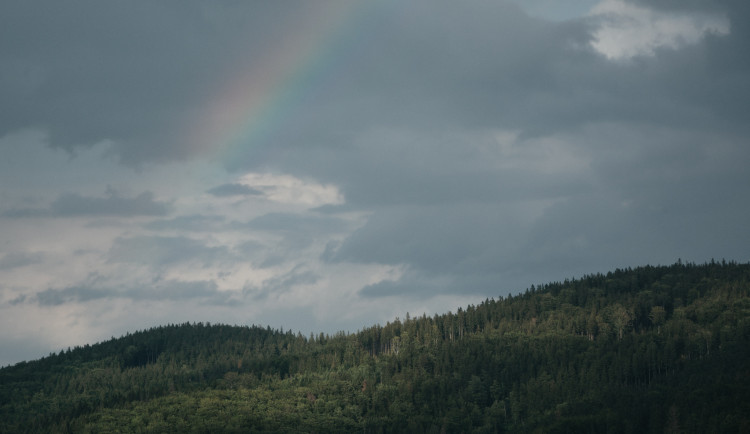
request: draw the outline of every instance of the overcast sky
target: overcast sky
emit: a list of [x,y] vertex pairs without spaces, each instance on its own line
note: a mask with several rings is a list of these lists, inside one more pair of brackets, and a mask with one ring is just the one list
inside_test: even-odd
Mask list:
[[310,332],[353,331],[400,316],[442,313],[492,297],[523,292],[528,286],[626,267],[719,259],[750,261],[750,3],[745,0],[685,0],[371,1],[186,1],[134,2],[5,0],[0,5],[0,366],[161,324],[199,321],[259,325]]

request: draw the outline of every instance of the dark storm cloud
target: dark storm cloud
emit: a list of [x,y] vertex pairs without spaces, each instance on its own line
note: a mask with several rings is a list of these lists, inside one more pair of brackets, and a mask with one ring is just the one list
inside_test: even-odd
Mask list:
[[122,262],[152,266],[164,266],[182,263],[193,262],[205,265],[213,264],[233,259],[226,246],[210,247],[197,240],[185,237],[138,236],[127,238],[117,238],[107,255],[109,262],[114,263]]
[[[750,111],[747,77],[718,67],[713,61],[723,50],[734,55],[720,58],[733,62],[739,50],[735,23],[729,36],[710,36],[696,45],[625,63],[611,62],[588,46],[595,25],[585,20],[554,24],[531,19],[510,5],[498,4],[450,14],[438,8],[423,12],[418,21],[408,9],[400,19],[386,15],[389,32],[367,41],[372,47],[346,65],[352,70],[332,87],[328,102],[303,119],[315,119],[309,127],[281,133],[275,146],[295,148],[275,164],[342,186],[348,205],[368,209],[384,205],[424,202],[443,203],[457,201],[495,202],[523,198],[559,197],[594,186],[587,173],[555,175],[534,173],[521,166],[500,168],[488,162],[476,144],[484,140],[492,158],[506,159],[487,138],[466,131],[497,128],[517,131],[521,140],[513,145],[531,151],[535,144],[527,140],[566,134],[569,138],[591,125],[610,125],[620,130],[639,130],[655,125],[689,134],[709,131],[741,138],[747,136],[747,115]],[[317,148],[310,140],[312,124],[337,132]],[[585,155],[608,145],[606,136],[601,143],[588,143],[586,147],[566,143]],[[635,143],[624,145],[629,158],[640,160],[642,147]],[[369,95],[360,111],[353,95]],[[454,20],[441,33],[436,30],[446,20],[442,13]],[[247,167],[253,167],[254,155],[248,154]],[[419,31],[434,38],[415,38]],[[340,143],[340,148],[330,148],[330,143]],[[464,23],[461,33],[453,29]],[[345,124],[344,130],[330,126]],[[391,124],[392,128],[372,127]]]
[[[342,211],[368,212],[369,221],[341,244],[331,243],[322,256],[326,261],[404,265],[411,270],[400,280],[372,285],[361,292],[368,297],[436,286],[446,291],[495,293],[499,286],[518,291],[529,283],[645,262],[698,261],[725,255],[747,260],[747,222],[750,212],[749,182],[750,92],[750,3],[738,0],[708,2],[632,1],[665,12],[725,14],[730,23],[729,34],[707,34],[695,44],[657,48],[650,54],[614,62],[592,48],[597,29],[607,21],[591,16],[556,23],[533,18],[512,2],[368,2],[325,43],[326,56],[303,81],[304,91],[288,93],[281,121],[244,143],[227,166],[239,172],[273,170],[338,186],[346,199],[344,206],[322,208],[330,218]],[[113,152],[129,165],[178,160],[201,154],[202,144],[178,135],[182,125],[201,123],[196,114],[223,83],[239,71],[251,78],[282,36],[317,3],[146,3],[133,6],[85,3],[86,11],[39,2],[5,2],[0,17],[0,53],[7,62],[0,69],[0,133],[36,125],[48,130],[52,145],[71,150],[105,139],[114,139]],[[246,223],[226,224],[236,230],[286,232],[283,246],[254,248],[254,262],[277,266],[295,249],[308,247],[314,237],[344,229],[335,219],[271,213]],[[110,252],[110,260],[144,264],[215,263],[230,253],[186,238],[119,238]],[[101,213],[116,206],[106,200],[70,195],[46,210],[15,210],[5,215]],[[198,216],[151,223],[153,230],[201,228]],[[251,187],[225,183],[207,191],[218,197],[256,195]]]
[[[327,1],[241,2],[192,0],[149,2],[7,0],[0,2],[0,139],[5,165],[0,190],[3,218],[0,270],[8,278],[6,311],[19,329],[3,330],[1,343],[29,355],[35,340],[70,339],[93,323],[106,338],[114,326],[141,328],[106,304],[113,300],[186,302],[173,307],[164,302],[165,317],[213,315],[227,321],[256,321],[278,327],[355,329],[381,315],[379,306],[455,309],[454,301],[517,293],[531,285],[629,266],[715,259],[750,260],[750,170],[750,2],[743,0],[624,0],[648,10],[637,39],[656,38],[629,58],[611,58],[595,48],[603,26],[640,24],[634,17],[590,16],[561,15],[565,0],[539,0],[531,7],[501,0]],[[299,185],[335,187],[343,200],[303,212],[304,204],[259,200],[287,175],[301,182],[276,186],[294,200]],[[67,327],[53,319],[27,317],[27,312],[85,302],[98,309],[62,314],[77,326],[51,334],[43,327]],[[29,217],[149,217],[138,226],[105,218],[73,229],[80,237],[46,235],[80,221]],[[88,196],[79,189],[82,181],[92,185],[123,184],[133,193]],[[676,35],[672,44],[660,45],[672,31],[686,31],[692,24],[719,27],[702,35]],[[217,285],[241,280],[246,272],[249,282],[265,281],[234,293],[219,291]],[[37,273],[33,281],[79,282],[22,289],[26,273]],[[223,182],[255,175],[271,184],[253,187]],[[194,281],[164,280],[187,268],[206,276]],[[104,260],[99,274],[77,281],[81,267],[94,266]],[[91,248],[108,240],[87,237],[116,237],[103,257]],[[556,13],[539,13],[539,4],[555,2]],[[169,190],[183,192],[166,202],[158,197]],[[316,296],[295,296],[311,286]],[[633,44],[625,32],[618,44]]]
[[[328,248],[322,259],[335,262],[347,261],[390,264],[409,264],[416,274],[366,287],[360,294],[370,296],[422,293],[429,276],[445,276],[452,285],[429,283],[435,293],[444,290],[492,295],[520,291],[530,285],[640,263],[670,263],[680,258],[697,261],[723,257],[746,257],[750,235],[743,222],[750,218],[747,190],[739,187],[750,183],[745,165],[748,160],[743,144],[734,139],[710,134],[699,136],[669,129],[615,127],[610,125],[593,128],[567,139],[585,148],[589,161],[578,175],[580,186],[558,190],[536,190],[522,184],[554,184],[565,176],[534,171],[520,176],[512,188],[525,191],[520,197],[498,194],[496,201],[474,202],[455,201],[430,205],[401,205],[376,210],[365,225],[339,246]],[[543,199],[539,204],[523,203],[522,197]]]
[[117,216],[122,217],[145,216],[160,216],[165,215],[171,210],[171,204],[155,200],[152,192],[144,192],[133,198],[122,197],[115,190],[107,189],[108,196],[104,198],[88,197],[73,193],[63,194],[51,204],[48,209],[16,209],[5,212],[3,216],[20,218],[27,217],[66,217],[89,216]]
[[[290,118],[268,137],[275,149],[302,149],[301,162],[312,152],[315,161],[325,149],[346,149],[352,139],[383,125],[422,131],[470,128],[513,128],[525,134],[546,134],[598,121],[666,122],[678,127],[723,128],[719,120],[747,109],[747,89],[720,71],[704,76],[716,57],[738,63],[739,38],[747,15],[741,2],[707,2],[728,13],[734,31],[727,37],[717,37],[670,59],[654,60],[625,67],[607,61],[589,46],[596,23],[580,19],[557,24],[532,18],[511,2],[472,2],[468,5],[440,1],[436,4],[417,2],[407,4],[373,3],[362,22],[347,23],[350,34],[329,42],[337,67],[315,76],[305,97],[291,101]],[[131,164],[186,158],[202,147],[176,135],[180,124],[201,121],[190,117],[237,68],[253,69],[251,59],[262,58],[284,31],[284,26],[271,26],[271,22],[295,22],[312,4],[247,3],[207,5],[191,2],[123,6],[84,2],[85,12],[42,2],[10,2],[5,5],[1,54],[10,61],[5,74],[5,131],[32,126],[48,127],[52,144],[70,149],[110,138],[122,160]],[[228,164],[240,168],[266,164],[258,153],[247,152]],[[228,184],[214,189],[213,194],[249,193]],[[307,170],[325,176],[317,163]]]
[[243,184],[229,183],[231,184],[224,184],[213,188],[207,191],[211,195],[219,197],[244,196],[254,196],[263,195],[263,192]]
[[[249,75],[270,55],[289,28],[270,24],[282,22],[292,26],[317,6],[308,2],[216,4],[185,2],[127,6],[84,2],[73,8],[40,1],[5,3],[0,25],[0,55],[8,60],[0,90],[4,100],[0,133],[28,127],[42,127],[49,131],[51,144],[70,150],[106,139],[114,140],[114,152],[127,164],[181,159],[200,152],[205,144],[180,135],[186,125],[201,125],[196,115],[239,69]],[[290,128],[281,128],[270,137],[293,148],[303,144],[338,147],[371,125],[405,125],[428,129],[438,125],[495,125],[502,119],[518,122],[518,98],[541,93],[559,84],[549,65],[568,66],[591,54],[586,50],[569,50],[571,46],[585,47],[590,37],[584,24],[552,24],[528,18],[515,4],[504,2],[473,2],[469,7],[444,1],[395,4],[386,2],[355,5],[362,10],[342,25],[350,33],[327,42],[337,65],[313,78],[306,96],[292,101]],[[235,164],[263,163],[252,152]]]
[[115,142],[115,152],[124,163],[137,165],[147,161],[166,161],[188,157],[203,145],[182,134],[185,127],[201,121],[195,118],[196,110],[221,88],[238,68],[243,68],[268,54],[275,42],[283,39],[285,28],[276,24],[282,22],[293,24],[312,7],[307,2],[281,3],[237,3],[223,2],[212,5],[197,1],[170,1],[158,4],[146,3],[129,5],[84,1],[64,6],[52,1],[12,1],[0,5],[0,55],[3,59],[0,78],[0,136],[10,131],[31,127],[41,127],[49,132],[51,145],[71,150],[107,139]]
[[[348,203],[342,208],[373,210],[370,220],[337,250],[323,255],[329,260],[408,265],[426,274],[445,273],[457,279],[456,292],[469,285],[468,277],[495,276],[499,286],[521,291],[532,279],[569,277],[628,264],[672,262],[679,257],[700,261],[719,255],[746,257],[747,233],[741,221],[750,215],[748,189],[739,186],[750,185],[748,135],[750,104],[750,80],[742,47],[747,47],[747,7],[734,3],[719,3],[709,11],[727,12],[732,26],[729,35],[708,35],[696,44],[676,49],[663,49],[627,62],[612,62],[589,47],[596,20],[580,20],[559,24],[537,22],[504,5],[489,6],[505,13],[486,13],[470,21],[464,13],[451,14],[457,24],[472,22],[471,30],[452,38],[451,25],[436,36],[440,11],[426,11],[422,20],[401,18],[415,26],[413,30],[393,26],[389,37],[403,42],[388,47],[380,38],[373,42],[375,56],[391,74],[366,76],[365,89],[400,89],[408,100],[386,92],[367,100],[373,116],[383,121],[377,107],[410,125],[402,128],[368,129],[342,150],[309,152],[302,146],[286,160],[293,169],[342,186]],[[460,134],[473,128],[507,129],[520,134],[504,147],[479,134]],[[362,294],[393,293],[421,285],[408,279],[369,286]],[[533,212],[507,212],[534,201],[547,203]],[[467,51],[438,50],[451,42]],[[415,39],[416,28],[436,37]],[[405,60],[413,51],[420,55],[412,62]],[[354,83],[345,93],[357,93]],[[482,291],[497,291],[497,284]]]
[[424,294],[447,292],[495,295],[501,291],[524,289],[527,284],[518,279],[520,258],[529,237],[531,227],[523,211],[500,204],[474,205],[470,207],[460,204],[438,206],[393,208],[388,211],[377,211],[363,228],[358,230],[333,252],[327,252],[329,262],[348,262],[377,263],[393,265],[408,264],[409,270],[399,279],[370,286],[361,293],[366,296],[405,294]]
[[[350,47],[344,63],[329,71],[316,85],[327,92],[310,99],[311,105],[301,107],[293,129],[279,129],[274,138],[274,146],[288,147],[299,151],[300,162],[307,160],[311,141],[323,150],[327,148],[345,158],[358,157],[349,153],[352,140],[383,126],[423,132],[485,127],[541,128],[557,119],[546,119],[543,125],[536,121],[551,109],[561,115],[571,109],[570,104],[563,108],[557,92],[566,92],[558,74],[575,75],[578,63],[595,63],[598,58],[587,45],[591,38],[585,22],[553,24],[529,18],[514,4],[503,2],[473,2],[470,6],[446,2],[437,5],[411,2],[391,9],[385,7],[368,17],[367,25],[359,31],[367,33],[355,50]],[[229,163],[234,167],[257,164],[256,155],[250,153]],[[558,103],[552,109],[537,103]]]

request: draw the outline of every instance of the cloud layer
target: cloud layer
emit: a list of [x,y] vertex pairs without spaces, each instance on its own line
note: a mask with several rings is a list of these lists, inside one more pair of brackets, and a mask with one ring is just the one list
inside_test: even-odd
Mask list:
[[530,285],[628,266],[721,258],[748,261],[750,99],[749,8],[744,1],[605,0],[533,1],[407,2],[167,2],[123,6],[85,0],[70,7],[42,0],[4,2],[0,8],[0,282],[0,365],[43,355],[39,349],[55,350],[166,322],[203,321],[264,324],[307,332],[353,330],[400,315],[442,312],[489,297],[522,291]]

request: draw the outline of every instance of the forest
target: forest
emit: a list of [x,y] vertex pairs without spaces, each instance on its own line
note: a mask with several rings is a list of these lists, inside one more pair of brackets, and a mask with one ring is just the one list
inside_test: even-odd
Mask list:
[[750,433],[750,264],[712,261],[704,264],[683,263],[622,269],[533,287],[516,295],[487,299],[445,314],[409,316],[351,333],[309,335],[259,326],[235,326],[201,323],[170,324],[71,349],[0,369],[0,432],[5,433],[132,433],[194,432],[199,433],[281,432],[444,433]]

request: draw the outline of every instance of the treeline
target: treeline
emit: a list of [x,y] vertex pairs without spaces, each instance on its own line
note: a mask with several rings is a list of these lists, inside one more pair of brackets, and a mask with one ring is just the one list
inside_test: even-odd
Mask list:
[[713,262],[700,265],[679,263],[669,266],[628,269],[533,287],[519,295],[485,301],[445,315],[409,317],[349,334],[307,336],[265,328],[202,324],[167,325],[0,369],[0,432],[542,432],[702,432],[750,432],[750,264]]

